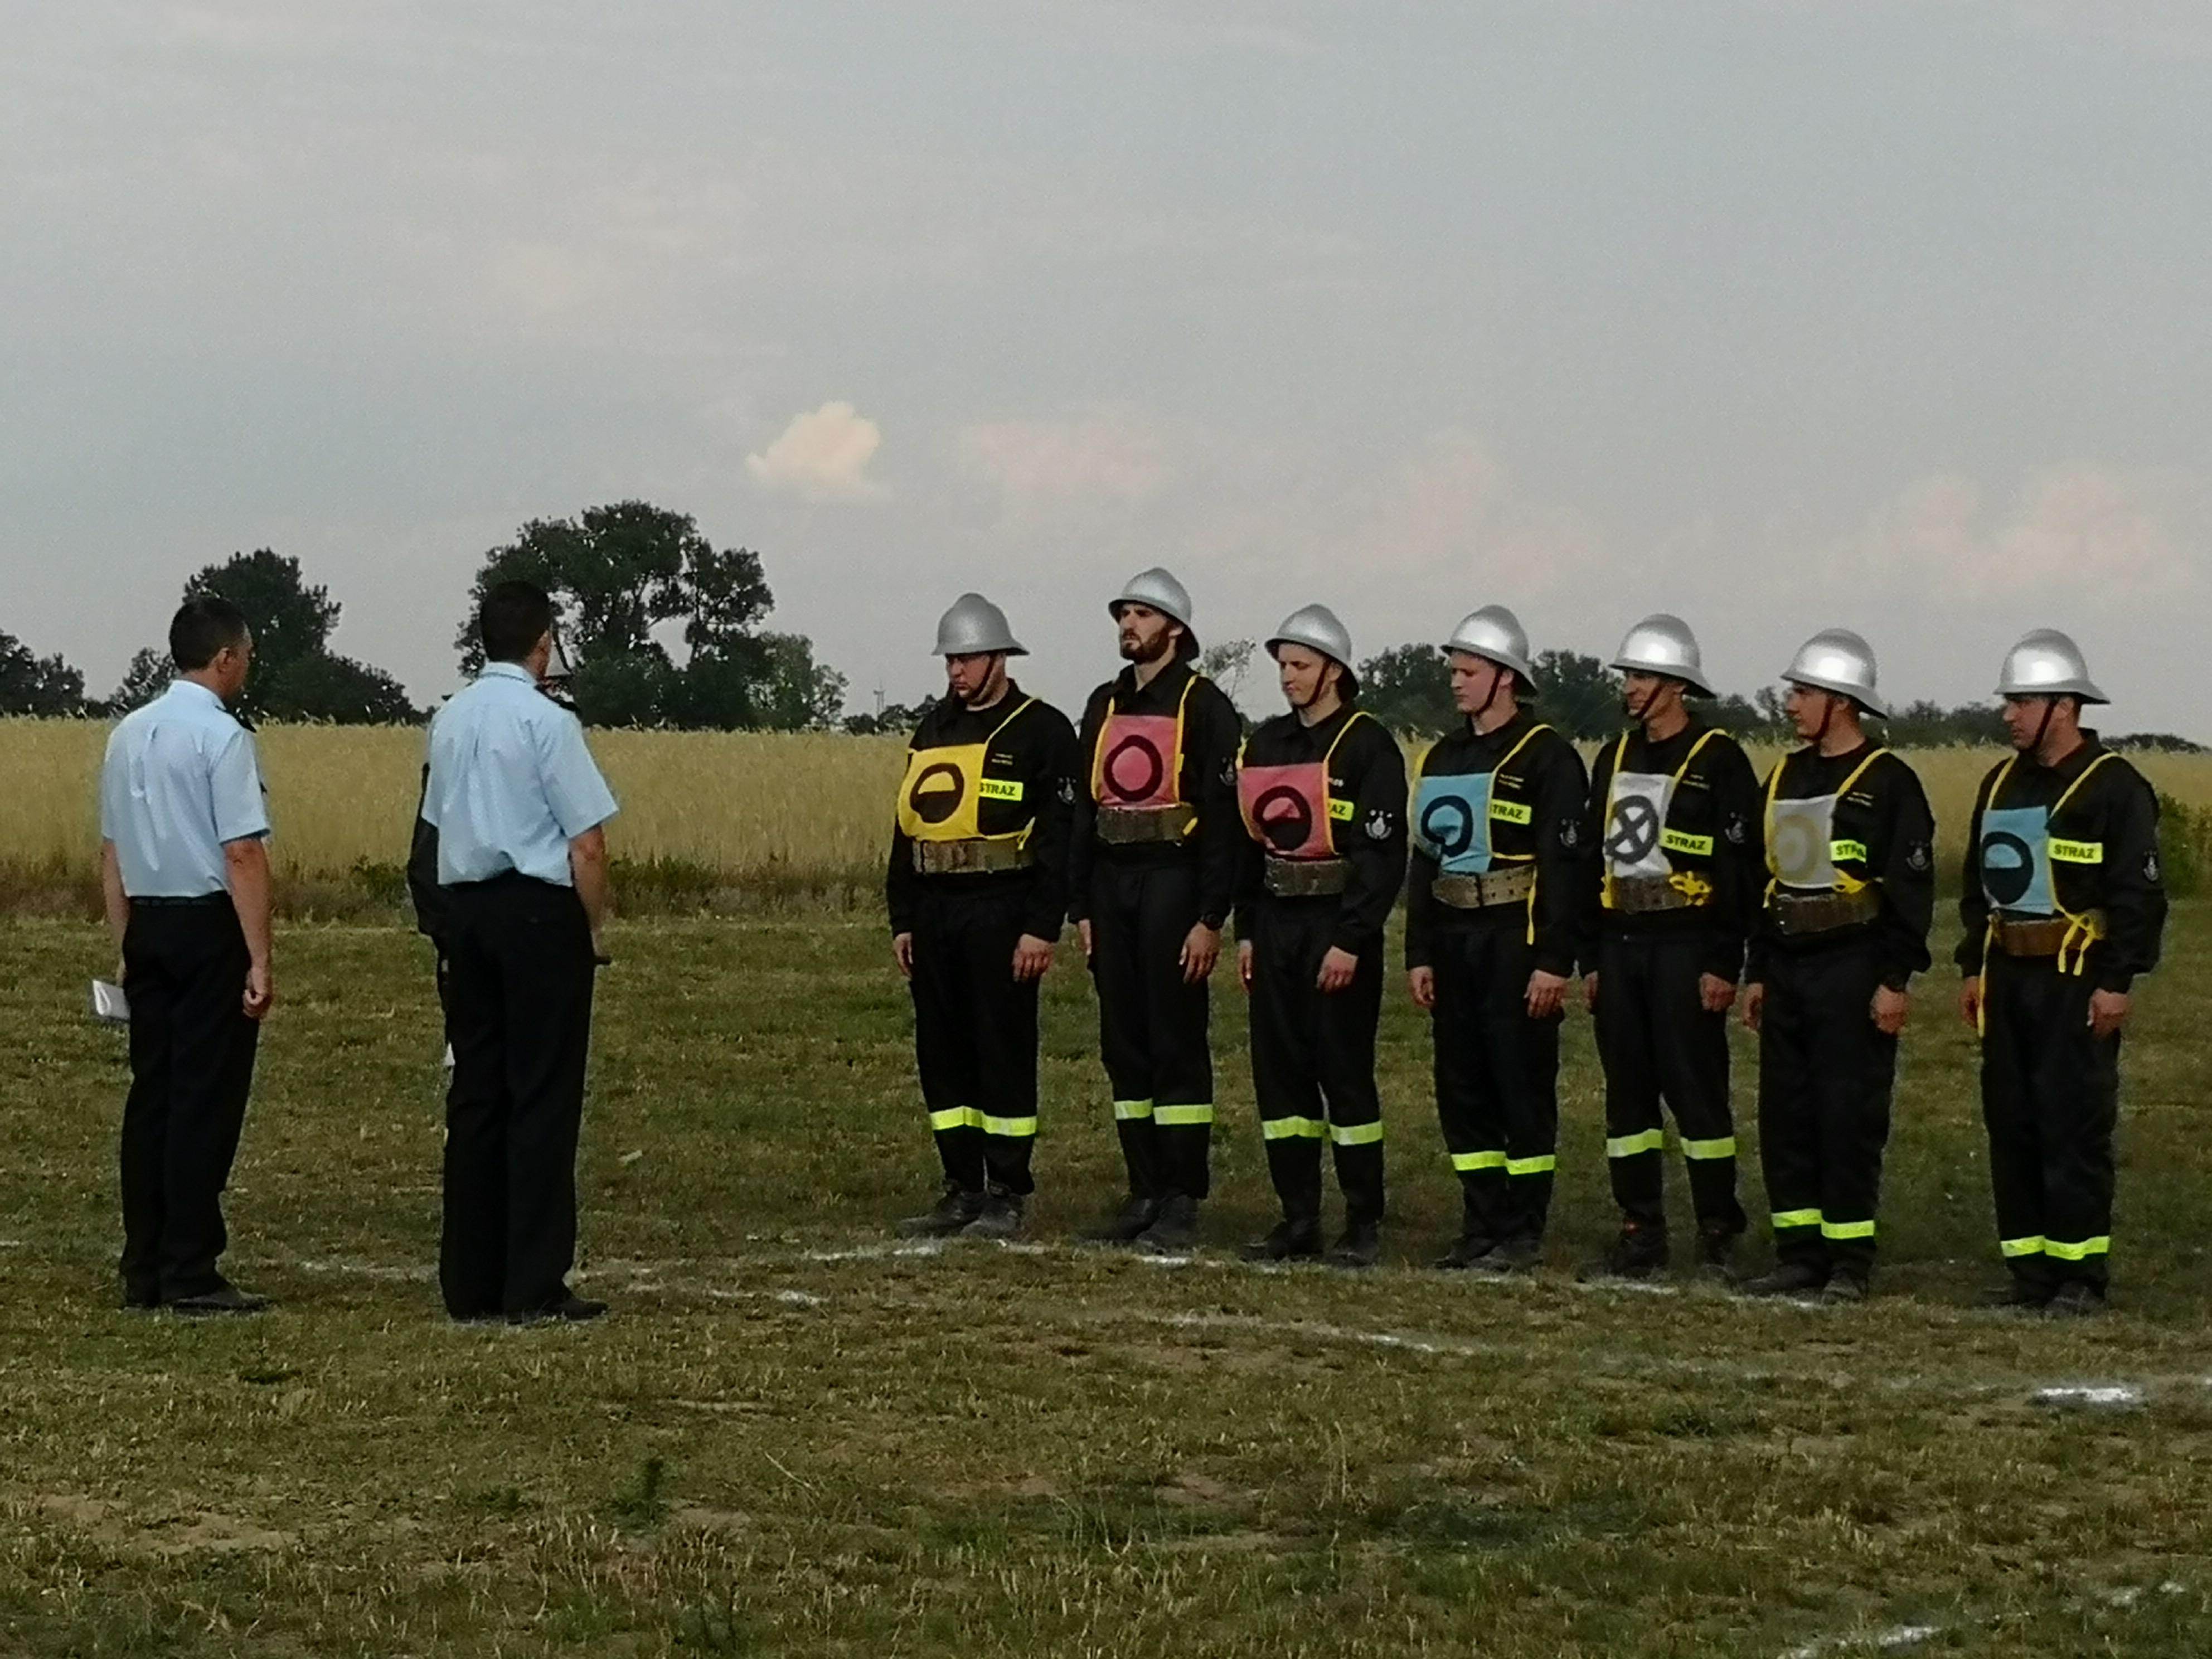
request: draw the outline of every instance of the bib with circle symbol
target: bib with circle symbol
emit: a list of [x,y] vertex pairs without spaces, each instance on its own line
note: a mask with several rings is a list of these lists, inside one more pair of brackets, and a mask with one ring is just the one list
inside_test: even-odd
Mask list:
[[1140,810],[1165,808],[1180,805],[1181,720],[1174,716],[1132,714],[1115,712],[1105,721],[1097,743],[1092,782],[1094,798],[1103,807]]
[[1867,862],[1868,850],[1861,842],[1837,839],[1834,828],[1838,805],[1887,750],[1877,747],[1851,771],[1835,792],[1818,796],[1784,799],[1778,794],[1790,757],[1779,761],[1769,778],[1766,792],[1765,842],[1768,869],[1778,886],[1799,890],[1854,891],[1866,884],[1838,867],[1842,861]]
[[1417,848],[1436,861],[1441,872],[1455,875],[1480,875],[1489,872],[1493,860],[1490,823],[1496,774],[1486,773],[1423,777],[1416,793],[1413,831]]
[[1604,836],[1604,854],[1609,873],[1617,879],[1668,876],[1674,868],[1662,843],[1664,827],[1679,780],[1675,775],[1617,771],[1612,781]]
[[[910,751],[897,799],[896,816],[899,830],[916,842],[948,842],[980,839],[1018,841],[1026,838],[1034,813],[1023,781],[985,776],[989,744],[1030,705],[1026,700],[981,743],[934,746]],[[992,820],[1012,820],[1008,827],[986,829],[987,811]]]
[[2057,901],[2051,871],[2049,808],[2039,806],[1984,810],[1982,824],[1979,862],[1984,894],[1993,908],[2009,915],[2047,918],[2057,915]]
[[1278,765],[1253,765],[1240,755],[1237,770],[1238,805],[1248,831],[1273,856],[1287,859],[1322,859],[1335,856],[1334,824],[1352,820],[1356,803],[1330,795],[1329,775],[1334,750],[1352,727],[1366,716],[1356,709],[1341,726],[1322,760]]

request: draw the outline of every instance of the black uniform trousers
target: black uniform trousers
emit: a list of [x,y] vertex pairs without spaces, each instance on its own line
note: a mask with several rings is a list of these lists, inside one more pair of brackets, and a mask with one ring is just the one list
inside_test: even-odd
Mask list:
[[1876,1255],[1875,1222],[1898,1054],[1898,1040],[1876,1028],[1869,1011],[1882,971],[1874,940],[1863,936],[1830,945],[1771,951],[1765,973],[1765,1000],[1760,1024],[1759,1112],[1761,1158],[1778,1257],[1826,1273],[1839,1268],[1865,1274]]
[[1334,994],[1323,994],[1316,982],[1338,925],[1340,905],[1334,897],[1261,897],[1254,905],[1254,975],[1250,1001],[1250,1037],[1255,1088],[1271,1176],[1286,1218],[1316,1219],[1322,1202],[1321,1146],[1324,1136],[1331,1142],[1349,1224],[1381,1222],[1384,1204],[1381,1106],[1376,1078],[1376,1039],[1382,991],[1382,946],[1361,954],[1352,984]]
[[132,900],[123,947],[132,1083],[124,1109],[119,1159],[124,1236],[120,1269],[126,1293],[136,1302],[208,1294],[223,1283],[216,1264],[228,1241],[220,1202],[237,1150],[251,1085],[259,1028],[241,1006],[250,959],[244,932],[227,893],[189,901]]
[[921,1090],[947,1182],[967,1192],[1028,1195],[1033,1189],[1031,1154],[1037,1130],[1039,983],[1014,980],[1013,959],[1031,897],[1027,881],[963,888],[963,884],[991,878],[948,876],[925,880],[915,898],[910,988],[915,1009],[917,1064]]
[[2075,1279],[2102,1292],[2106,1285],[2114,1188],[2119,1036],[2096,1037],[2087,1027],[2087,1009],[2094,975],[2060,973],[2052,959],[2017,959],[1991,949],[1984,966],[1981,1086],[2001,1249],[2009,1268],[2022,1281],[2044,1289]]
[[1743,1232],[1747,1221],[1736,1197],[1735,1147],[1730,1101],[1727,1015],[1704,1011],[1699,993],[1708,943],[1693,933],[1602,936],[1595,1035],[1606,1080],[1607,1150],[1613,1195],[1626,1218],[1642,1226],[1664,1228],[1662,1100],[1674,1115],[1687,1165],[1692,1203],[1701,1232],[1730,1238]]
[[1550,1206],[1555,1165],[1560,1017],[1531,1020],[1525,1007],[1528,981],[1535,966],[1524,908],[1502,906],[1491,914],[1439,924],[1432,939],[1435,1004],[1431,1015],[1437,1102],[1443,1139],[1462,1184],[1466,1234],[1493,1242],[1540,1240]]
[[1181,957],[1186,937],[1200,920],[1199,872],[1193,860],[1120,860],[1102,853],[1093,870],[1090,891],[1091,967],[1098,998],[1102,1055],[1114,1097],[1115,1123],[1133,1198],[1203,1197],[1209,1192],[1213,1090],[1208,1032],[1210,1006],[1208,982],[1186,983]]
[[447,1026],[455,1060],[448,1091],[440,1278],[447,1310],[457,1319],[534,1312],[557,1304],[567,1292],[566,1276],[574,1265],[577,1230],[575,1173],[595,975],[593,949],[584,908],[573,889],[512,875],[447,888],[452,914],[441,941],[448,955]]

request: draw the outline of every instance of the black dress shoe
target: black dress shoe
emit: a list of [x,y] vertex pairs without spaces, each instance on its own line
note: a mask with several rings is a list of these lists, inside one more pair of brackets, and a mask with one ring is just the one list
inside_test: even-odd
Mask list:
[[244,1316],[259,1313],[270,1305],[269,1298],[243,1291],[226,1282],[210,1291],[188,1297],[167,1298],[162,1304],[170,1311],[185,1316]]
[[560,1300],[541,1309],[507,1314],[507,1322],[515,1325],[527,1325],[553,1322],[580,1322],[598,1318],[608,1312],[608,1304],[604,1302],[581,1298],[572,1292],[564,1295]]

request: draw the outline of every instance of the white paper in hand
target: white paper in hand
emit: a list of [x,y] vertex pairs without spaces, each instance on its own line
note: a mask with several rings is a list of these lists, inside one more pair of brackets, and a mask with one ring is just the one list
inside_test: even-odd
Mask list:
[[94,1018],[105,1024],[127,1025],[130,1018],[129,1005],[125,991],[121,986],[95,978],[92,982],[92,1010]]

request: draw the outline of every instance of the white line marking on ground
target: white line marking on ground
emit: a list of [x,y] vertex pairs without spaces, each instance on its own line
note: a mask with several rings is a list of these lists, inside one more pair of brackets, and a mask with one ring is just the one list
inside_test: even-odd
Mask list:
[[826,1298],[807,1291],[793,1289],[784,1289],[775,1292],[775,1300],[784,1304],[803,1307],[817,1307],[824,1304]]
[[1850,1634],[1825,1638],[1785,1651],[1782,1659],[1816,1659],[1823,1654],[1853,1649],[1870,1649],[1880,1651],[1895,1651],[1920,1644],[1942,1633],[1943,1627],[1933,1625],[1903,1625],[1881,1632],[1865,1634]]
[[2034,1403],[2055,1407],[2078,1406],[2107,1409],[2128,1407],[2142,1404],[2142,1389],[2132,1384],[2106,1384],[2103,1385],[2053,1385],[2036,1389],[2030,1398]]

